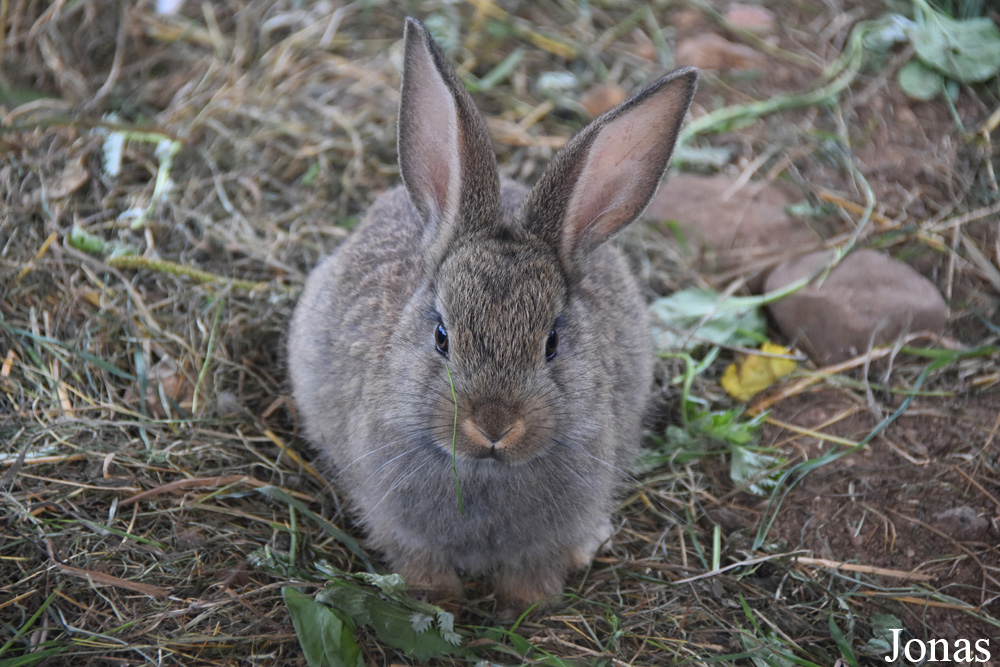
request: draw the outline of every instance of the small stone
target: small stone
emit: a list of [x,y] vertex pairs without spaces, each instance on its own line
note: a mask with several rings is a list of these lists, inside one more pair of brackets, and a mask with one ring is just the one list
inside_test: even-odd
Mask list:
[[604,83],[592,87],[581,96],[580,102],[587,110],[591,117],[595,117],[608,110],[616,106],[625,100],[627,96],[627,92],[623,87],[616,83]]
[[247,414],[247,410],[242,404],[239,398],[235,392],[227,390],[223,390],[216,396],[216,409],[219,416],[223,418],[231,418]]
[[961,506],[939,512],[931,517],[935,527],[951,537],[960,540],[973,540],[982,538],[989,525],[988,520],[980,515],[972,508],[968,506]]
[[185,551],[202,547],[208,542],[208,536],[204,529],[197,527],[190,527],[186,525],[179,525],[175,527],[175,543],[178,549]]
[[706,515],[711,522],[718,525],[727,533],[732,533],[746,528],[747,524],[743,517],[729,509],[722,507],[707,510]]
[[714,70],[751,69],[763,67],[766,60],[763,54],[748,46],[732,42],[715,33],[706,33],[680,41],[676,49],[675,56],[678,65],[691,65],[703,69]]
[[[785,336],[804,350],[819,364],[826,365],[845,360],[863,353],[873,345],[889,344],[907,332],[926,331],[937,334],[942,331],[949,315],[948,307],[935,285],[911,267],[878,251],[863,249],[851,253],[831,271],[821,286],[809,285],[769,306],[769,310]],[[765,290],[769,292],[786,286],[817,271],[830,260],[830,251],[820,251],[796,257],[779,264],[765,280]]]
[[670,18],[670,22],[673,27],[679,29],[689,29],[694,28],[704,22],[703,14],[698,10],[691,8],[685,8],[674,12]]
[[730,5],[725,14],[726,18],[733,27],[750,31],[759,35],[768,35],[774,33],[776,25],[775,14],[770,10],[760,6],[737,3]]

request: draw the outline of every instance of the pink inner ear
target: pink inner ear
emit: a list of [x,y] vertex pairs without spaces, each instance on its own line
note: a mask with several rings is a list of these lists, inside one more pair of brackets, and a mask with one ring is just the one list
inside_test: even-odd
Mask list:
[[433,58],[425,45],[419,44],[406,64],[405,76],[410,93],[404,100],[404,106],[401,110],[401,134],[399,148],[404,172],[403,177],[409,187],[410,195],[421,200],[423,206],[435,221],[453,218],[457,210],[461,184],[457,112],[454,99],[433,62]]
[[679,117],[686,105],[685,90],[669,84],[655,94],[613,120],[599,132],[592,143],[568,204],[564,240],[572,248],[582,243],[597,244],[609,237],[640,214],[657,188],[674,142]]

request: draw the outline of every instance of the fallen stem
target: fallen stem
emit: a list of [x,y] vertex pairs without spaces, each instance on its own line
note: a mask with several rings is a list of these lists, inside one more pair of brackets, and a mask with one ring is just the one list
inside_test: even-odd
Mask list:
[[292,292],[291,288],[280,283],[276,284],[272,282],[259,282],[231,279],[167,260],[156,259],[134,256],[119,256],[104,259],[106,263],[114,268],[127,269],[141,269],[153,272],[185,277],[202,284],[224,284],[237,289],[256,291],[276,288],[284,292]]

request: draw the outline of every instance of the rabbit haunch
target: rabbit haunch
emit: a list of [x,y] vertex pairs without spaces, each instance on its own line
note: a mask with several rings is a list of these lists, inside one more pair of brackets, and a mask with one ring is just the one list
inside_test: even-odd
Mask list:
[[[652,379],[652,356],[643,298],[620,250],[603,242],[642,213],[663,175],[696,82],[694,69],[677,70],[583,128],[553,159],[533,188],[500,179],[486,127],[471,99],[421,24],[407,21],[398,144],[403,185],[377,198],[357,230],[311,273],[290,327],[289,362],[294,395],[306,436],[331,468],[333,487],[344,494],[370,542],[411,585],[440,596],[461,594],[460,574],[492,573],[500,603],[514,609],[560,591],[569,570],[585,566],[612,533],[610,516],[621,482],[637,451]],[[464,498],[464,514],[459,512],[452,463]]]

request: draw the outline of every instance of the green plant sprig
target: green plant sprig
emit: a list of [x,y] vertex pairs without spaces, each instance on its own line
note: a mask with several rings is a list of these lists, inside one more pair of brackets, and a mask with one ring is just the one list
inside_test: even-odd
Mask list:
[[459,511],[462,516],[465,515],[461,486],[457,470],[457,434],[458,408],[457,397],[449,365],[445,365],[454,406],[453,436],[452,439],[452,469],[455,485]]

